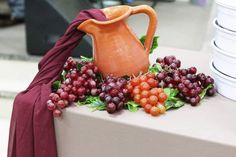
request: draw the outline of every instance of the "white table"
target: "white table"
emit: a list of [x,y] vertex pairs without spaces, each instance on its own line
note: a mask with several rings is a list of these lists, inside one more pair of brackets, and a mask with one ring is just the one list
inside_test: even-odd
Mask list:
[[[63,111],[63,119],[55,119],[55,126],[57,138],[57,144],[59,157],[145,157],[217,157],[236,157],[236,103],[217,94],[214,98],[205,98],[198,107],[193,107],[186,105],[178,110],[169,111],[164,115],[157,117],[152,117],[141,110],[135,113],[127,111],[111,115],[100,111],[92,112],[88,107],[70,107]],[[211,57],[211,53],[207,54],[202,53],[177,49],[163,48],[159,48],[154,55],[150,56],[150,60],[153,62],[157,56],[174,55],[181,59],[183,67],[188,67],[194,65],[198,68],[198,70],[207,74],[211,73],[209,68]]]

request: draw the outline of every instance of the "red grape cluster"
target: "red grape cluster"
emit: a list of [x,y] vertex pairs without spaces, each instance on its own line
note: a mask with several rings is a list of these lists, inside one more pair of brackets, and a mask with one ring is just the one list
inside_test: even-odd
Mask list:
[[[197,105],[200,101],[200,99],[201,99],[199,95],[205,87],[206,88],[210,83],[213,86],[214,81],[213,78],[202,73],[197,74],[197,70],[196,67],[191,67],[187,69],[180,69],[181,63],[181,61],[175,58],[177,57],[174,56],[165,56],[167,57],[157,59],[156,62],[160,64],[163,70],[162,72],[158,73],[156,77],[159,81],[159,86],[162,87],[176,88],[180,91],[179,96],[182,99],[189,103],[193,106]],[[207,95],[211,96],[215,94],[215,90],[214,87],[211,88],[207,90]]]
[[124,103],[125,103],[128,97],[128,90],[126,87],[127,82],[126,79],[120,77],[108,76],[104,79],[104,80],[101,86],[101,92],[99,95],[100,99],[105,102],[106,106],[106,109],[108,113],[113,113],[120,110],[124,107]]
[[[60,88],[56,91],[50,94],[49,97],[50,98],[47,102],[47,106],[49,110],[53,111],[53,116],[58,117],[62,114],[61,109],[62,109],[69,105],[73,102],[81,101],[85,100],[86,96],[87,95],[91,95],[96,96],[100,94],[99,82],[96,77],[98,74],[98,70],[97,66],[95,66],[93,62],[78,62],[74,60],[74,59],[70,57],[66,62],[64,66],[64,69],[66,73],[65,78],[65,79],[60,86]],[[80,67],[79,69],[77,68]]]
[[76,67],[78,63],[78,62],[71,57],[69,57],[65,63],[64,65],[64,69],[65,71],[69,71],[71,69],[76,69]]

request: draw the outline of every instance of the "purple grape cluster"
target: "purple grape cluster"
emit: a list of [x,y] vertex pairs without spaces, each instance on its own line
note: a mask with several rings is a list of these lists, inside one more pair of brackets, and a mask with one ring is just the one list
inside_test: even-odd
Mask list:
[[106,106],[106,109],[108,113],[113,113],[122,109],[123,109],[124,105],[124,104],[127,100],[128,96],[128,91],[126,87],[127,82],[126,79],[120,77],[108,76],[104,79],[104,80],[101,86],[101,92],[99,95],[100,99],[105,102]]
[[[65,79],[60,86],[60,88],[56,91],[51,93],[49,96],[50,99],[47,102],[47,106],[49,110],[53,111],[54,117],[58,117],[62,114],[61,109],[62,109],[69,105],[73,102],[81,101],[85,100],[85,99],[87,95],[97,96],[100,94],[101,88],[100,90],[99,79],[98,81],[96,77],[98,74],[98,70],[97,66],[95,66],[93,62],[78,62],[73,59],[70,56],[64,66],[64,70],[66,71]],[[80,69],[77,68],[80,67]]]
[[215,90],[214,86],[213,85],[214,81],[213,78],[202,73],[197,74],[197,69],[196,67],[192,67],[185,69],[180,69],[181,65],[181,61],[175,58],[177,57],[174,56],[167,56],[163,58],[157,58],[156,62],[160,64],[163,70],[163,71],[157,74],[156,78],[160,83],[159,82],[159,87],[165,88],[166,87],[172,88],[176,88],[180,91],[179,96],[181,99],[189,103],[193,106],[195,106],[199,103],[201,99],[199,95],[203,90],[205,88],[210,84],[212,84],[213,88],[208,89],[207,91],[207,95],[212,96],[215,94]]

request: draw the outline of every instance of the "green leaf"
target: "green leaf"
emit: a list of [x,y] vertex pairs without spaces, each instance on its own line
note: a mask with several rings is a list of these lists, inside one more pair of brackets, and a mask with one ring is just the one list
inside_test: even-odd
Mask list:
[[164,92],[166,93],[168,97],[166,101],[165,100],[165,104],[166,110],[173,109],[177,109],[183,106],[184,106],[185,103],[178,98],[177,96],[179,92],[177,89],[171,88],[164,88]]
[[93,60],[93,58],[91,57],[80,56],[80,61],[87,62],[92,62]]
[[97,100],[87,106],[93,110],[91,111],[97,111],[97,110],[101,111],[106,110],[106,106],[104,102],[103,103],[100,99],[98,100]]
[[153,53],[153,49],[154,51],[158,46],[158,40],[159,36],[155,36],[153,39],[152,46],[150,52],[151,55]]
[[179,100],[174,104],[174,108],[179,108],[183,106],[184,106],[185,103],[183,101]]
[[85,101],[81,102],[77,102],[78,105],[81,106],[85,105],[92,109],[92,111],[96,111],[99,110],[101,111],[106,109],[106,106],[104,102],[100,100],[101,99],[97,96],[89,96],[87,97],[86,97]]
[[147,35],[144,35],[139,39],[142,44],[144,45],[145,40],[146,36]]
[[203,90],[199,95],[202,100],[204,98],[206,94],[209,89],[213,88],[213,84],[210,84],[205,88]]
[[127,106],[127,109],[131,112],[137,112],[139,109],[139,105],[137,104],[133,101],[127,101],[129,102],[125,103],[125,106]]
[[165,102],[165,106],[166,110],[175,109],[177,109],[183,106],[184,106],[185,103],[183,101],[179,100],[175,101],[168,100]]
[[80,105],[87,105],[97,101],[98,100],[100,100],[99,97],[91,96],[87,96],[85,100],[81,102],[79,101],[77,102],[79,106]]
[[166,110],[168,110],[172,108],[173,108],[174,104],[172,101],[166,101],[164,105],[165,105]]
[[61,74],[61,79],[63,82],[66,78],[66,75],[67,73],[64,69]]
[[164,88],[165,95],[166,93],[169,98],[171,93],[171,88]]
[[61,85],[61,81],[59,80],[57,80],[53,82],[52,85],[52,91],[56,92],[60,87]]
[[77,69],[80,71],[83,66],[83,64],[79,63],[77,65]]
[[[150,54],[154,52],[152,51],[158,47],[158,40],[159,36],[154,36],[152,43],[152,46],[149,53],[150,53]],[[144,45],[144,44],[146,37],[145,35],[140,38],[140,42]]]
[[152,73],[156,74],[162,71],[163,71],[163,70],[160,64],[158,63],[155,64],[151,66],[150,66],[148,71]]
[[178,96],[176,95],[180,92],[176,89],[172,88],[164,88],[164,91],[167,95],[169,99],[173,99],[173,97]]

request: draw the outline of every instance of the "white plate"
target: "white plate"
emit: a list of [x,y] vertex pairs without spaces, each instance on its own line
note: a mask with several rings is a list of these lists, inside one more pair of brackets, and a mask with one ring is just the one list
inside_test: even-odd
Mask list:
[[213,54],[213,58],[215,67],[221,72],[229,76],[234,77],[236,78],[236,54],[235,56],[228,53],[220,49],[217,44],[216,44],[213,39],[212,44],[214,53]]
[[234,0],[216,0],[216,2],[217,4],[225,7],[231,9],[235,9],[236,11],[236,1]]
[[226,97],[235,101],[236,101],[236,78],[233,78],[223,74],[224,73],[219,72],[218,69],[217,69],[214,67],[215,61],[214,62],[212,61],[210,65],[210,67],[213,72],[213,76],[215,83],[215,87],[216,85],[217,92]]
[[216,21],[216,18],[213,22],[214,27],[216,28],[215,35],[215,42],[217,46],[221,49],[226,51],[227,52],[232,55],[236,55],[236,32],[231,31],[224,28],[218,25],[218,18]]
[[218,4],[217,7],[217,20],[219,24],[220,25],[225,28],[233,31],[236,31],[236,1],[234,0],[217,0],[216,3]]

